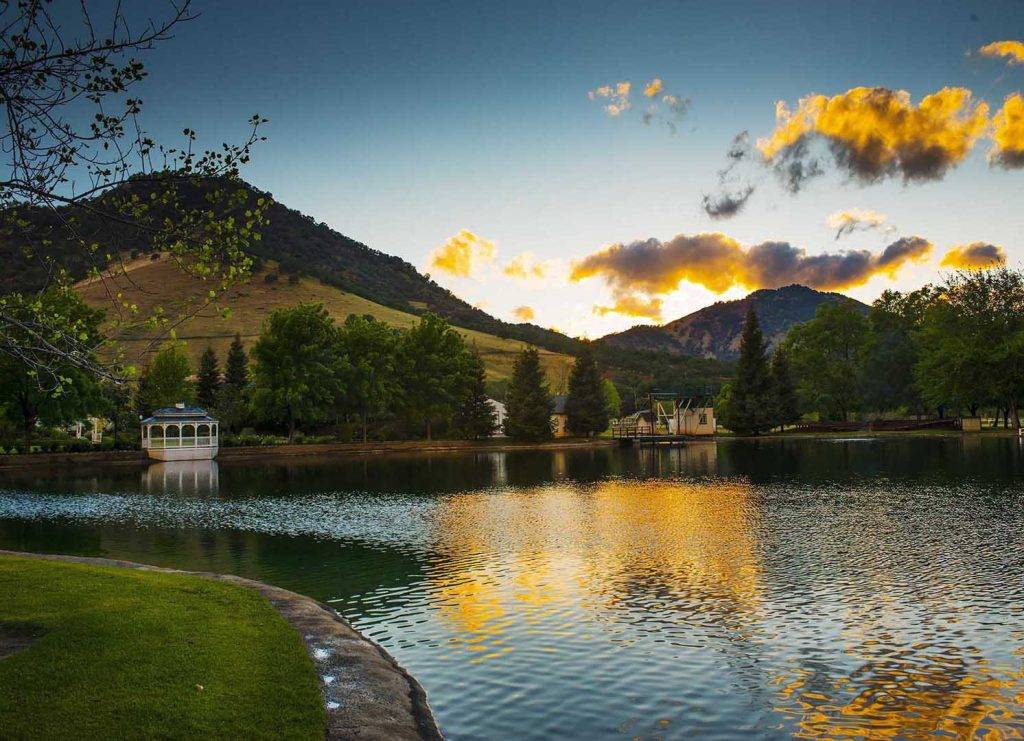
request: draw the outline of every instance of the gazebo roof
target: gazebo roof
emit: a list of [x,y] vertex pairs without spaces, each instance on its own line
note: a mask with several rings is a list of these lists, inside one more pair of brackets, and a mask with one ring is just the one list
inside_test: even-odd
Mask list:
[[156,409],[151,416],[142,420],[141,424],[192,423],[201,422],[212,423],[217,421],[201,408],[180,403],[175,406]]

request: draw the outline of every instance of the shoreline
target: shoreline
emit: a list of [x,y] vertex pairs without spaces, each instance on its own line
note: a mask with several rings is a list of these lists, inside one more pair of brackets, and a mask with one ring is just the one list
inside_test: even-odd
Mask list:
[[[396,441],[386,442],[293,444],[266,446],[221,447],[214,461],[274,460],[286,458],[319,456],[360,457],[401,454],[442,453],[472,453],[534,451],[612,447],[618,444],[616,440],[609,438],[565,438],[538,443],[518,442],[500,440],[490,441],[443,440],[429,441]],[[140,465],[160,462],[150,458],[144,450],[114,451],[100,451],[0,455],[0,470],[44,466],[103,463],[125,465]]]
[[188,571],[114,559],[0,550],[1,556],[180,574],[230,583],[258,591],[299,635],[312,661],[319,680],[327,716],[326,737],[330,739],[389,738],[413,741],[439,741],[444,738],[429,707],[425,690],[385,649],[353,628],[333,609],[309,597],[261,582],[230,574]]

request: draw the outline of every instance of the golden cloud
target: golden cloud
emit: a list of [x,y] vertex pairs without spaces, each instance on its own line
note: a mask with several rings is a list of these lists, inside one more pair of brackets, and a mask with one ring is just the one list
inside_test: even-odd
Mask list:
[[625,292],[615,292],[613,296],[614,304],[610,306],[594,305],[593,310],[594,315],[603,316],[613,313],[634,317],[648,318],[660,322],[662,319],[663,299],[655,297],[645,297]]
[[492,242],[478,236],[469,230],[463,229],[453,236],[446,240],[444,244],[433,251],[429,257],[430,268],[459,277],[469,277],[480,264],[493,261],[496,253],[496,248]]
[[881,228],[887,220],[887,215],[868,209],[853,208],[831,213],[826,220],[827,226],[836,231],[836,238],[853,232]]
[[1009,64],[1024,64],[1024,42],[1008,40],[990,43],[984,46],[979,49],[979,53],[984,56],[991,57],[1002,57],[1006,58]]
[[1018,92],[1007,97],[1002,108],[996,115],[993,120],[994,127],[992,136],[994,145],[989,154],[990,162],[1006,169],[1015,169],[1024,167],[1024,98]]
[[630,96],[631,92],[631,83],[627,81],[620,81],[615,86],[605,85],[588,92],[588,97],[591,101],[602,100],[608,101],[601,107],[609,116],[616,117],[631,108]]
[[750,288],[777,287],[797,283],[820,289],[842,289],[864,284],[875,275],[882,274],[892,277],[907,263],[924,261],[933,249],[933,245],[921,237],[906,237],[893,242],[878,254],[865,250],[846,251],[830,254],[808,255],[805,250],[783,242],[765,242],[747,247],[723,233],[704,233],[693,236],[680,235],[667,242],[652,239],[625,244],[614,244],[575,262],[569,279],[576,282],[592,277],[600,277],[615,290],[622,293],[666,294],[676,290],[681,282],[697,284],[719,294],[735,286]]
[[[827,142],[838,167],[861,180],[872,181],[898,174],[906,181],[939,179],[951,167],[960,164],[989,126],[988,103],[973,100],[971,90],[950,86],[925,97],[915,107],[908,92],[883,88],[857,87],[837,96],[811,95],[800,99],[795,110],[791,110],[781,100],[776,107],[776,126],[771,136],[757,140],[757,148],[767,163],[790,161],[791,166],[806,160],[806,146],[815,137]],[[797,177],[807,177],[798,170]],[[817,167],[817,162],[804,163]]]
[[532,279],[542,279],[546,277],[550,267],[549,263],[540,260],[530,252],[525,252],[511,259],[502,269],[504,274],[517,280],[528,281]]
[[528,322],[535,319],[535,312],[533,308],[529,306],[524,305],[513,308],[513,317],[522,322]]
[[975,270],[1002,266],[1006,264],[1006,252],[1001,246],[978,241],[972,243],[953,246],[943,257],[939,266],[965,270]]
[[647,83],[644,89],[644,95],[649,98],[652,98],[658,95],[663,89],[663,84],[661,78],[655,78]]

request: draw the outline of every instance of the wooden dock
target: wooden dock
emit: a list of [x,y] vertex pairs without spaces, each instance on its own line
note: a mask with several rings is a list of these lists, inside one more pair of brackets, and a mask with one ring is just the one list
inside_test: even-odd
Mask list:
[[611,436],[623,446],[640,445],[683,445],[689,440],[690,436],[665,432],[641,432],[636,424],[612,424],[611,429]]

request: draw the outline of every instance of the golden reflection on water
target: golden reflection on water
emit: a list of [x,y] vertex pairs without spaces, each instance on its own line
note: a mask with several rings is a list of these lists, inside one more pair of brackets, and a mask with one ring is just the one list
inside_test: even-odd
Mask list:
[[[608,482],[586,489],[554,486],[517,491],[514,496],[464,495],[444,501],[435,522],[449,568],[435,576],[435,605],[457,634],[456,641],[489,657],[500,654],[508,626],[544,623],[548,631],[577,631],[579,617],[616,610],[639,601],[648,612],[671,611],[717,617],[725,625],[757,608],[759,571],[747,516],[749,487],[741,483],[715,485],[636,481]],[[564,625],[551,626],[552,617],[564,616]]]
[[[498,660],[512,649],[514,631],[543,637],[537,650],[554,652],[559,638],[585,638],[620,615],[635,623],[637,614],[657,632],[660,626],[700,629],[706,646],[710,635],[729,645],[786,643],[785,625],[771,624],[762,611],[765,566],[758,540],[758,511],[751,486],[743,481],[717,479],[713,484],[700,481],[608,481],[587,487],[553,485],[512,491],[464,494],[444,500],[433,523],[446,568],[432,574],[435,606],[453,634],[452,643],[474,653],[473,662]],[[775,694],[774,712],[795,736],[811,738],[922,738],[936,734],[957,738],[1021,738],[1021,723],[1015,713],[1024,700],[1024,669],[990,666],[980,651],[955,640],[942,640],[942,627],[907,624],[905,636],[891,630],[905,618],[896,604],[888,613],[883,589],[870,605],[853,605],[840,618],[839,634],[827,648],[849,660],[830,663],[801,660],[798,652],[783,662],[786,672],[773,678],[766,670],[759,680]],[[865,570],[860,578],[871,580],[885,575]],[[814,618],[793,614],[794,622]],[[936,640],[921,642],[922,633]]]

